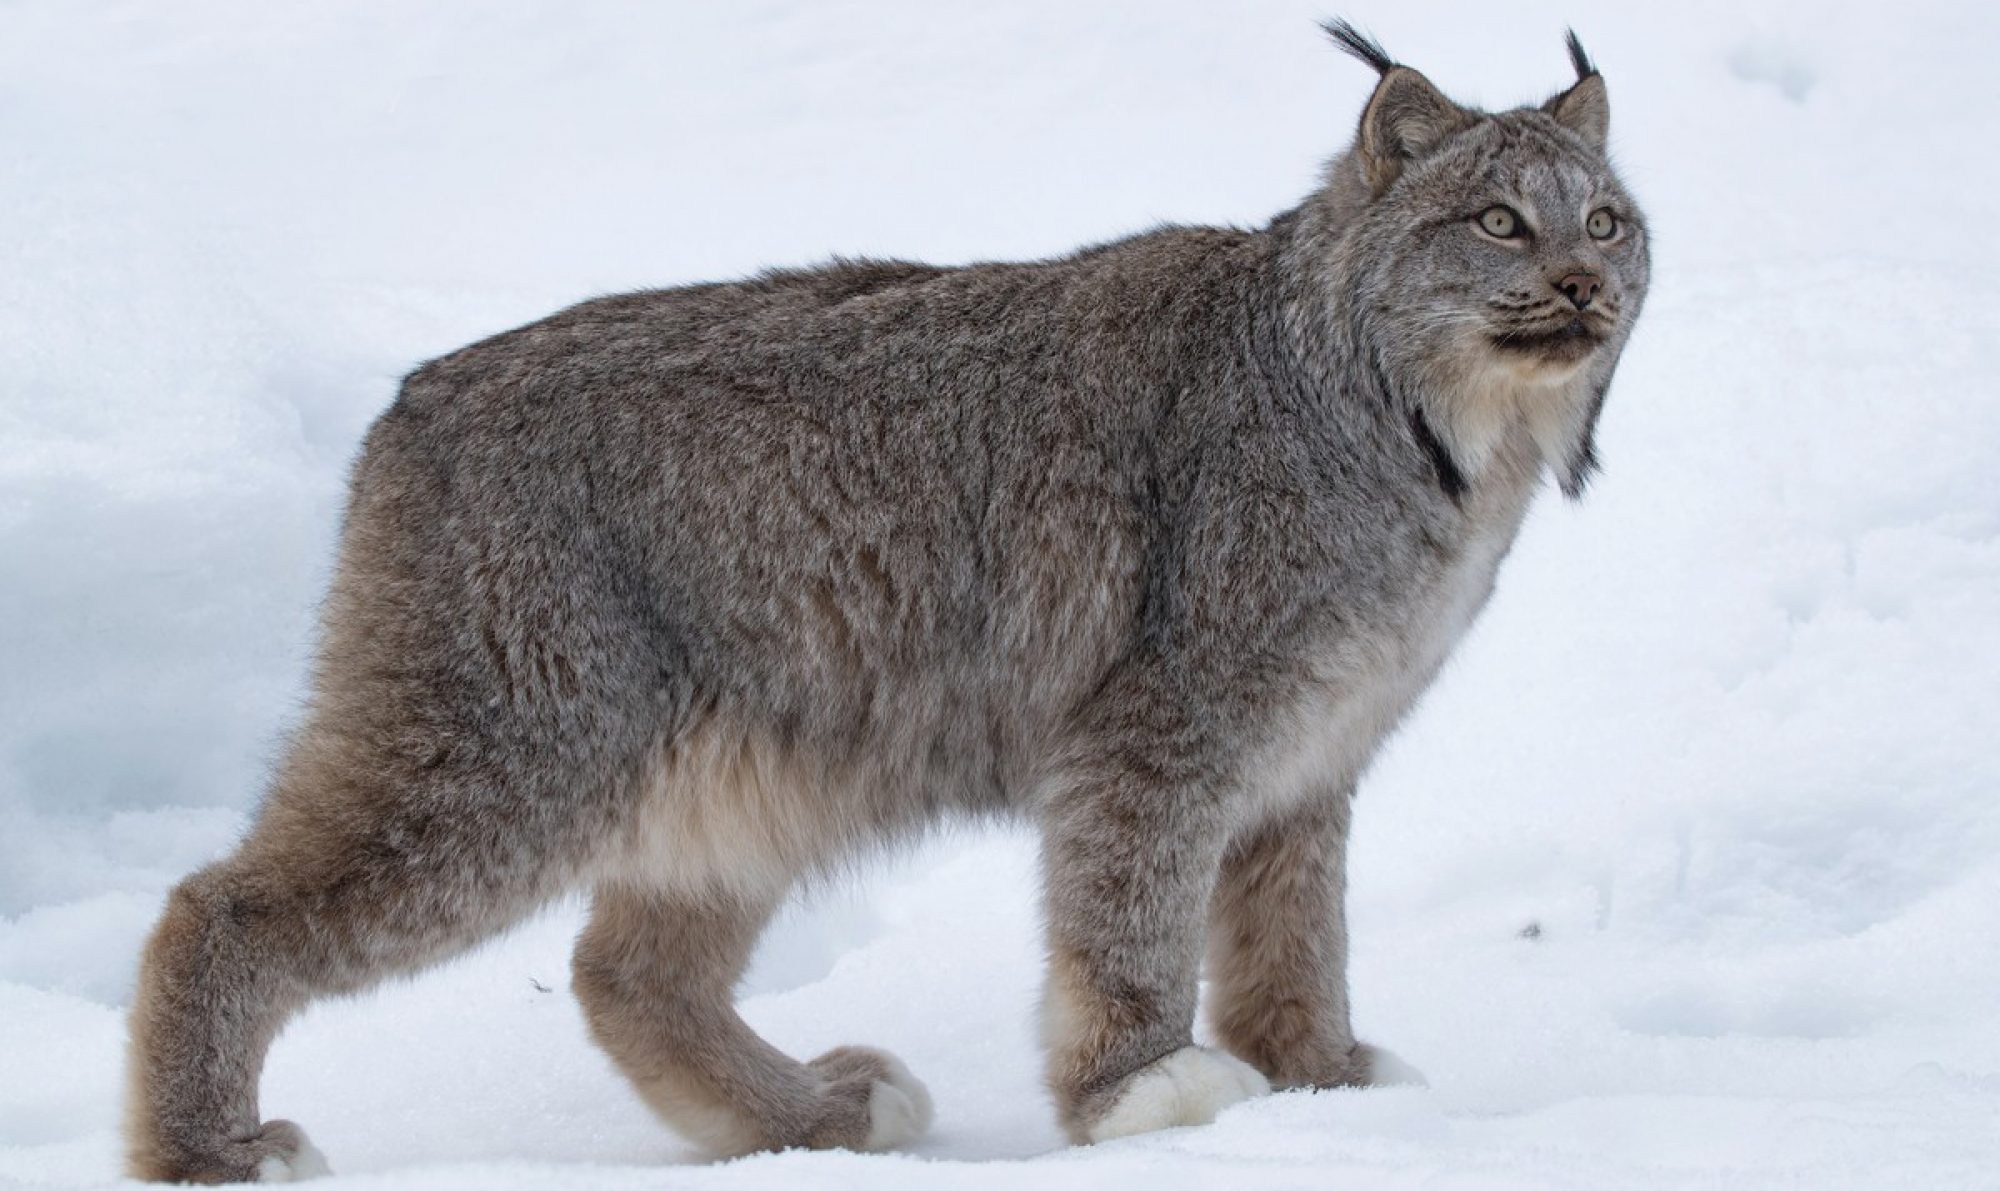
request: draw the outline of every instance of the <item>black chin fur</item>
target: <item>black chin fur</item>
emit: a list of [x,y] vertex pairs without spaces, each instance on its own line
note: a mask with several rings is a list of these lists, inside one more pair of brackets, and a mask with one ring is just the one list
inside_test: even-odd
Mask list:
[[1491,342],[1501,350],[1549,359],[1570,361],[1579,359],[1598,349],[1605,337],[1581,318],[1573,318],[1553,328],[1501,332],[1491,336]]

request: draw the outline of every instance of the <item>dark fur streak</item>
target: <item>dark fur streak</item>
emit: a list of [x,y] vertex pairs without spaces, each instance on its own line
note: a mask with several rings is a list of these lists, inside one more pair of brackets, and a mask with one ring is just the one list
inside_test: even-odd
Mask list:
[[1457,504],[1468,489],[1467,481],[1446,446],[1438,436],[1420,409],[1413,409],[1410,414],[1412,431],[1419,445],[1434,466],[1440,488]]
[[1563,469],[1558,483],[1566,499],[1576,500],[1581,498],[1593,476],[1601,469],[1595,446],[1595,432],[1608,394],[1609,382],[1608,376],[1594,392],[1588,414],[1574,454]]

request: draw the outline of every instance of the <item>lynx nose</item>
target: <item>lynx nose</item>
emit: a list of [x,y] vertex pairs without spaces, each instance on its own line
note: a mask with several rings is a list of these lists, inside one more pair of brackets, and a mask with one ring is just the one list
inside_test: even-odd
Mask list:
[[1557,288],[1563,292],[1578,310],[1586,309],[1597,295],[1602,285],[1602,279],[1596,274],[1589,272],[1576,272],[1565,276],[1555,283]]

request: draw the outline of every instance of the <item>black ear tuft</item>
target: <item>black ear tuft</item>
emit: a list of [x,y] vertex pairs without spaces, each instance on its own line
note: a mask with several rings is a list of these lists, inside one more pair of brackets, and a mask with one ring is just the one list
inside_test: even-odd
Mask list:
[[1568,52],[1579,81],[1599,73],[1574,30],[1566,30],[1566,41]]
[[1321,27],[1340,49],[1373,68],[1379,74],[1385,74],[1398,65],[1374,38],[1363,32],[1343,17],[1323,22]]
[[1596,149],[1603,150],[1607,142],[1609,114],[1608,101],[1604,80],[1582,45],[1573,29],[1566,32],[1567,49],[1579,80],[1568,89],[1543,104],[1543,110],[1576,133]]

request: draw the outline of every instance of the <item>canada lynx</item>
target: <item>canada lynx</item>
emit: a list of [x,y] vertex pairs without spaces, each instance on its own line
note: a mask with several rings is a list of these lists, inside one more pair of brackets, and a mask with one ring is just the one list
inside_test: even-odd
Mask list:
[[[1354,139],[1314,194],[1258,231],[1169,227],[1051,261],[949,268],[872,260],[592,301],[422,366],[371,429],[355,468],[309,708],[240,851],[178,885],[146,950],[131,1019],[129,1170],[142,1178],[205,1181],[298,1177],[323,1165],[296,1125],[260,1120],[256,1090],[267,1045],[302,1005],[438,962],[580,885],[595,891],[573,978],[594,1035],[659,1115],[713,1151],[903,1145],[929,1123],[925,1090],[886,1052],[847,1046],[803,1064],[765,1044],[732,1010],[732,988],[763,925],[799,880],[948,815],[1022,814],[1040,828],[1046,878],[1048,1077],[1063,1127],[1081,1142],[1206,1121],[1227,1104],[1272,1088],[1380,1082],[1392,1060],[1352,1037],[1345,980],[1344,854],[1354,782],[1475,615],[1545,473],[1574,497],[1594,468],[1593,425],[1649,281],[1645,223],[1606,161],[1606,88],[1572,35],[1576,84],[1542,105],[1491,114],[1459,106],[1350,26],[1333,24],[1335,41],[1381,73]],[[1218,1050],[1191,1041],[1204,953]]]

